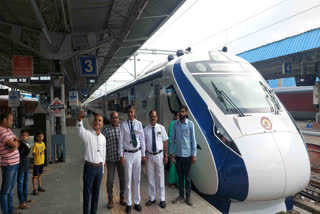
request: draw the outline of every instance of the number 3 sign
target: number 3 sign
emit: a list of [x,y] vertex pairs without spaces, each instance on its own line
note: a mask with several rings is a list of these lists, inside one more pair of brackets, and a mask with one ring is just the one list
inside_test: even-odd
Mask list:
[[94,56],[80,56],[81,74],[81,76],[97,76],[98,74],[96,61],[96,57]]

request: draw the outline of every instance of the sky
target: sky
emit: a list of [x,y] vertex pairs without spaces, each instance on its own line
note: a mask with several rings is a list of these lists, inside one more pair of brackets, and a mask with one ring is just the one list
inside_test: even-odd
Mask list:
[[[276,41],[305,32],[312,29],[320,27],[320,0],[223,0],[187,0],[176,12],[142,47],[142,49],[153,49],[170,50],[174,51],[191,47],[192,52],[206,51],[211,50],[220,50],[224,46],[228,46],[228,52],[236,54]],[[134,79],[129,73],[133,74],[133,60],[129,60],[99,89],[95,94],[103,93]],[[155,55],[143,55],[141,54],[136,57],[141,61],[137,61],[137,74],[142,74],[154,65],[166,60],[167,56]]]

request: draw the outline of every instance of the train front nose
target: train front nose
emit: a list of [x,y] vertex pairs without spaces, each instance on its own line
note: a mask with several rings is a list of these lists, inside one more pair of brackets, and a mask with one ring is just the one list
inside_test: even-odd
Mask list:
[[307,152],[303,142],[299,134],[288,132],[269,132],[271,133],[255,134],[246,136],[239,138],[235,141],[242,155],[247,169],[249,180],[249,192],[246,200],[271,200],[286,197],[294,194],[302,190],[308,183],[310,175],[310,164]]
[[307,150],[302,139],[299,134],[290,132],[275,132],[272,134],[279,149],[283,162],[285,168],[286,178],[286,183],[285,190],[282,196],[286,197],[287,196],[293,195],[302,190],[308,185],[310,177],[310,162]]

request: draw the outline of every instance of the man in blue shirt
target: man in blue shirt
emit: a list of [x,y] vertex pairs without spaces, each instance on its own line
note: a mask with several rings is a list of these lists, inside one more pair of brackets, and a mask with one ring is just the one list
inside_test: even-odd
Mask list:
[[[172,163],[176,163],[176,167],[178,176],[178,180],[179,196],[172,203],[179,203],[184,201],[184,184],[185,182],[186,196],[186,203],[192,207],[191,194],[190,196],[191,190],[191,184],[190,173],[191,165],[196,162],[196,152],[197,145],[195,137],[194,125],[192,121],[191,121],[186,118],[188,111],[187,106],[183,105],[179,107],[179,119],[173,125],[172,134],[171,138],[170,151],[171,159]],[[173,152],[174,144],[176,144],[175,155]]]

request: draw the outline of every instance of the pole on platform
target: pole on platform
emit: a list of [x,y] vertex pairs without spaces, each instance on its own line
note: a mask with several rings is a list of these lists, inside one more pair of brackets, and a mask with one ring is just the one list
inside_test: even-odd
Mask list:
[[[65,106],[65,108],[62,115],[61,120],[61,131],[63,135],[66,135],[66,105],[67,107],[66,103],[65,94],[65,88],[64,77],[63,75],[61,82],[62,82],[61,85],[61,99]],[[60,65],[60,72],[63,73],[64,73],[64,68],[65,70],[63,62],[61,60]]]
[[[50,136],[48,136],[48,140],[47,141],[48,145],[47,146],[47,153],[49,162],[54,162],[55,158],[55,157],[50,154],[52,154],[51,145],[52,145],[51,138],[52,140],[51,136],[55,135],[55,125],[54,121],[55,117],[53,112],[51,110],[49,116],[50,124]],[[53,89],[54,85],[53,79],[51,77],[50,88],[50,103],[52,103],[54,98],[54,93]]]

